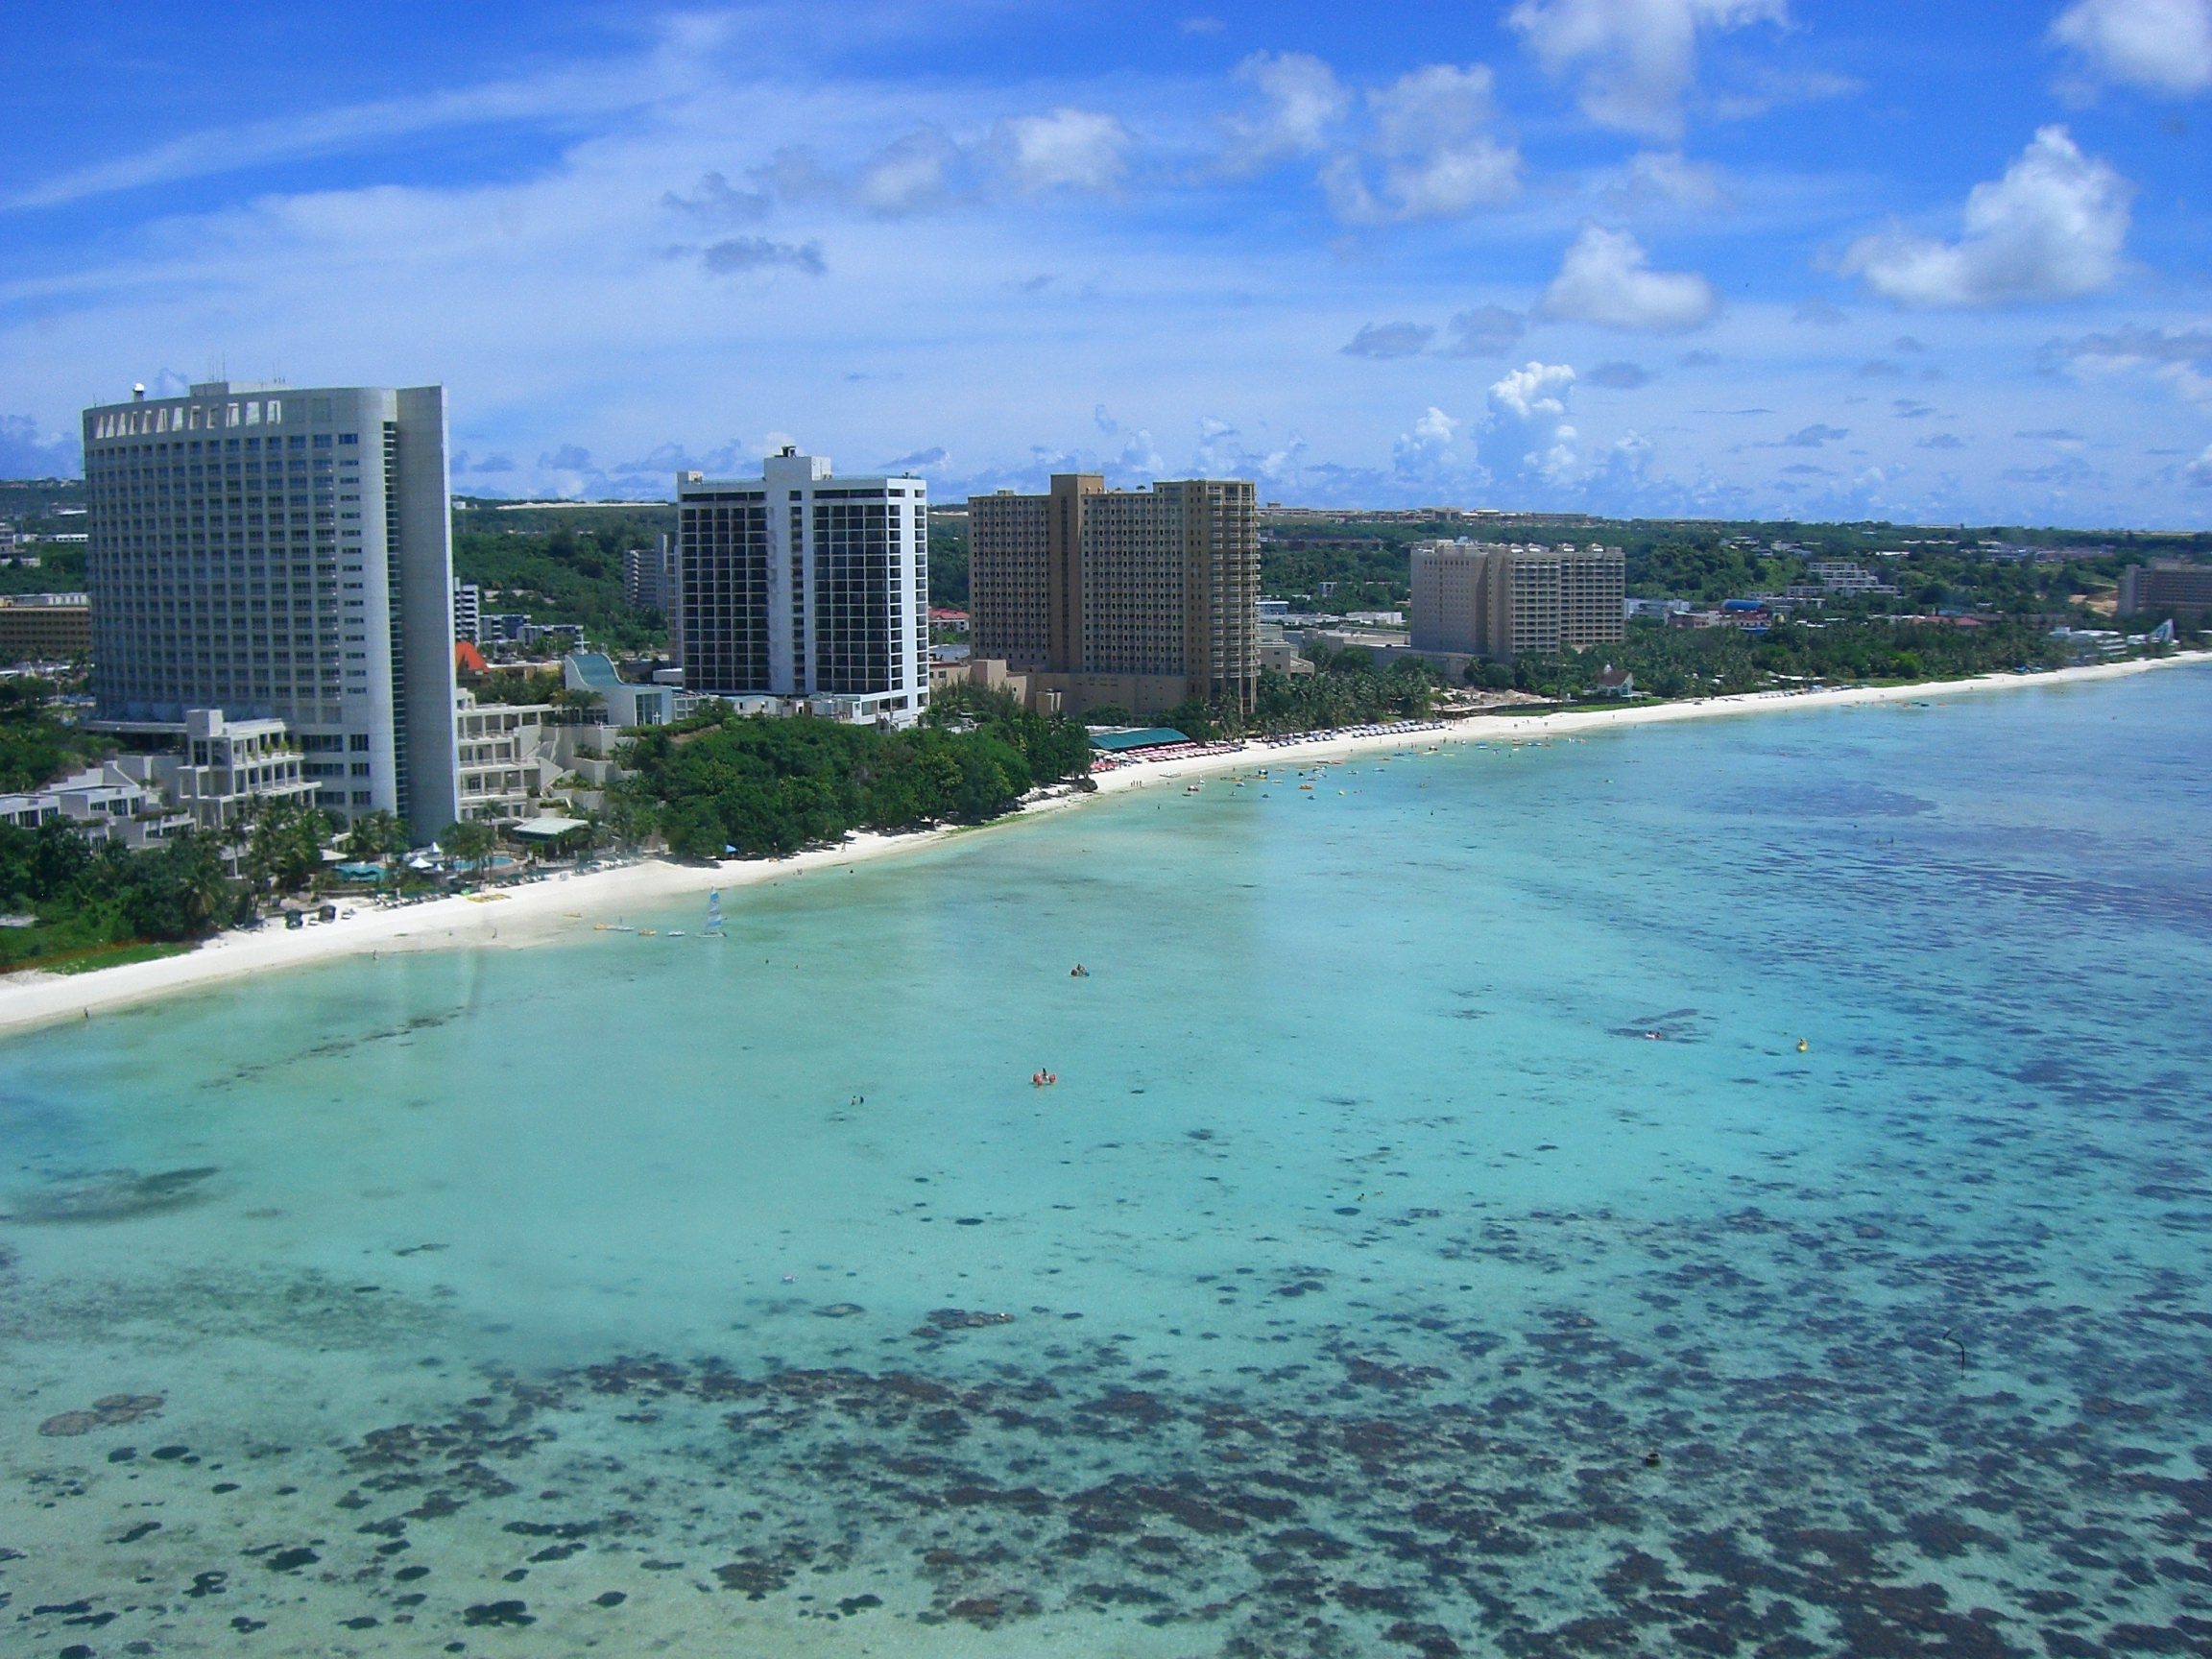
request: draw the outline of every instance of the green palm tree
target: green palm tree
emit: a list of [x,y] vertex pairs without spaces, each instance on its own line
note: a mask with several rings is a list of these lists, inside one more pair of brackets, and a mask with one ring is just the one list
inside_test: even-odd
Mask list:
[[408,840],[405,828],[392,811],[379,808],[371,811],[354,820],[345,835],[344,848],[349,857],[357,861],[372,862],[406,850]]

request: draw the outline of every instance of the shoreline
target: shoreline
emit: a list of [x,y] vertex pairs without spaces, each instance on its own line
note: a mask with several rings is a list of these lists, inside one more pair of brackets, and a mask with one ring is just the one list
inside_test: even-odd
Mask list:
[[518,950],[621,921],[630,911],[712,889],[744,888],[925,848],[978,828],[1005,827],[1132,789],[1262,765],[1298,767],[1419,745],[1538,740],[1551,736],[1767,711],[1904,702],[1980,691],[2079,684],[2121,678],[2163,667],[2212,661],[2212,654],[2189,653],[2168,658],[2091,664],[2032,675],[1998,674],[1961,681],[1788,692],[1763,692],[1614,709],[1468,717],[1434,731],[1323,736],[1274,746],[1256,739],[1225,753],[1134,764],[1096,776],[1096,797],[1060,792],[1027,804],[992,826],[952,826],[895,835],[862,832],[842,845],[771,860],[729,860],[709,867],[650,857],[612,870],[556,878],[478,897],[454,896],[398,908],[358,907],[350,918],[302,928],[224,932],[181,954],[68,976],[28,969],[0,978],[0,1035],[127,1008],[161,997],[347,956],[494,945]]

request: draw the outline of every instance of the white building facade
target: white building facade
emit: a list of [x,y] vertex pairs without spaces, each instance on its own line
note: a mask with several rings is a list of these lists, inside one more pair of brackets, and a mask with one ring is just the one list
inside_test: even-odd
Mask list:
[[460,582],[456,579],[452,585],[454,639],[474,645],[482,643],[481,589],[477,584]]
[[93,598],[93,686],[100,721],[134,730],[181,732],[186,709],[221,709],[228,718],[283,720],[317,787],[316,804],[347,820],[375,808],[396,812],[422,843],[458,816],[453,663],[454,628],[444,389],[301,389],[213,382],[193,386],[187,396],[97,406],[84,411],[83,433],[90,518],[86,582]]
[[766,460],[758,480],[711,481],[695,471],[678,474],[681,640],[685,688],[691,692],[803,703],[811,712],[854,721],[912,725],[927,704],[927,486],[915,476],[835,478],[829,460],[787,450]]

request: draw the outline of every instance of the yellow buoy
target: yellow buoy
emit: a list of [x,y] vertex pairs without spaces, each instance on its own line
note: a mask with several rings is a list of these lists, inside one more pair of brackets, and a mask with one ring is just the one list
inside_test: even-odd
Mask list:
[[1805,1039],[1800,1039],[1797,1044],[1797,1049],[1800,1053],[1809,1051],[1809,1044]]

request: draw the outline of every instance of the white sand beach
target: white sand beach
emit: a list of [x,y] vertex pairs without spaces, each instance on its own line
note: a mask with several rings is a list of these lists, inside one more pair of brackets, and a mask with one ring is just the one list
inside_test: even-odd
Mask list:
[[2206,653],[2191,653],[2159,660],[2095,664],[2033,675],[1994,675],[1961,682],[1764,693],[1584,711],[1471,717],[1435,731],[1318,737],[1282,746],[1254,741],[1228,752],[1127,766],[1099,776],[1097,796],[1057,789],[994,827],[937,830],[898,836],[859,834],[841,845],[775,860],[732,860],[713,865],[647,858],[586,874],[558,877],[479,896],[445,898],[401,907],[354,906],[350,915],[327,924],[223,933],[184,954],[74,974],[24,971],[0,978],[0,1033],[98,1015],[166,995],[349,955],[394,953],[456,946],[522,948],[613,924],[679,897],[796,878],[930,845],[951,834],[1002,831],[1031,817],[1127,790],[1254,768],[1310,765],[1440,743],[1533,741],[1650,724],[1791,709],[1904,702],[2013,688],[2051,688],[2212,660]]

